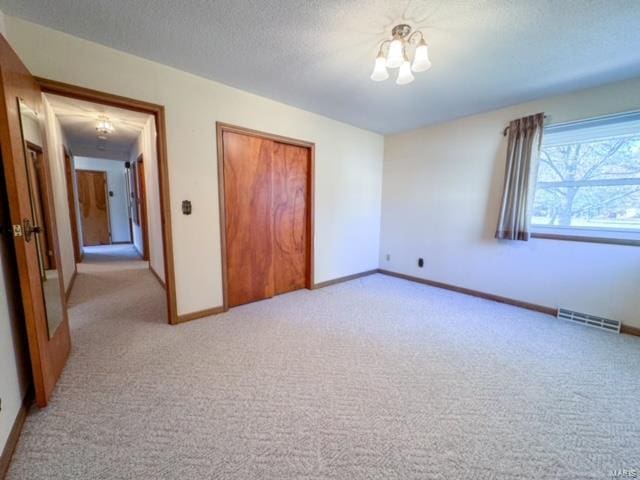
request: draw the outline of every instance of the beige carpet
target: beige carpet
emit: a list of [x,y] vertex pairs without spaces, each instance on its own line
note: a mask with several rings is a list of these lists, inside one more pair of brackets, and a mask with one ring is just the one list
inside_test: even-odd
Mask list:
[[640,469],[640,339],[573,326],[545,315],[379,275],[312,291],[299,291],[235,309],[226,314],[173,327],[166,325],[163,293],[144,263],[125,257],[112,264],[99,255],[82,265],[71,299],[73,351],[50,407],[30,413],[9,474],[10,479],[589,479],[609,479],[617,469]]

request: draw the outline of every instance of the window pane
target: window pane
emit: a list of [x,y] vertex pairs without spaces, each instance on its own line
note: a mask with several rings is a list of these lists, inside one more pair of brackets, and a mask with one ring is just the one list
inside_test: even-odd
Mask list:
[[[597,136],[592,122],[582,130],[579,125],[566,127],[559,133],[549,133],[547,142],[542,145],[532,216],[532,225],[607,230],[640,231],[640,124],[629,122],[625,123],[609,120],[605,126],[598,125]],[[592,131],[595,138],[589,138]]]
[[640,230],[640,186],[625,186],[564,188],[550,187],[537,190],[533,210],[532,225],[549,226],[593,228],[606,230],[615,229],[635,229]]

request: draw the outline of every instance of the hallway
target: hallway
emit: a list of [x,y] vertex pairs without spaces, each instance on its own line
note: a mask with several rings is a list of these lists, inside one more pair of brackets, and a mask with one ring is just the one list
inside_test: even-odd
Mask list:
[[[148,268],[148,262],[142,261],[131,244],[85,247],[84,261],[78,265],[78,273],[69,301],[69,316],[71,329],[72,349],[68,364],[60,380],[51,403],[46,409],[31,408],[8,478],[62,478],[63,474],[52,472],[52,462],[68,461],[65,455],[77,458],[79,462],[86,463],[90,454],[99,451],[100,444],[122,444],[122,439],[115,440],[113,436],[118,434],[121,418],[118,406],[135,414],[135,405],[131,404],[131,393],[144,391],[144,386],[139,383],[140,377],[130,376],[146,367],[148,359],[135,353],[159,347],[161,343],[145,343],[155,331],[157,338],[172,335],[172,329],[167,323],[164,291]],[[92,458],[86,472],[77,474],[76,478],[102,478],[98,473],[99,458]],[[158,368],[167,368],[168,359],[159,354],[155,357]],[[141,395],[140,413],[144,412],[147,399]],[[127,397],[127,405],[119,402],[121,396]],[[153,376],[143,377],[153,381]]]

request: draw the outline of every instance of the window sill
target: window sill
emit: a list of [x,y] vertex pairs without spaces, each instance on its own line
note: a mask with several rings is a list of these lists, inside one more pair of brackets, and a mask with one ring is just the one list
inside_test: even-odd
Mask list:
[[540,239],[544,239],[564,241],[569,241],[617,245],[632,246],[640,246],[640,238],[626,238],[616,237],[594,236],[578,234],[550,232],[546,232],[538,230],[531,233],[531,238]]

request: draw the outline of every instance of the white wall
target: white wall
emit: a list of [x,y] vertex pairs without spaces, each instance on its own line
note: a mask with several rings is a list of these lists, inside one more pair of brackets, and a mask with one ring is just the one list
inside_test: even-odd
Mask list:
[[8,437],[21,407],[29,384],[30,374],[28,367],[28,354],[26,344],[26,335],[21,308],[11,300],[16,296],[20,298],[18,281],[15,269],[7,263],[13,254],[11,246],[7,244],[8,235],[1,235],[0,240],[0,395],[2,401],[2,409],[0,413],[0,453],[2,453]]
[[[112,242],[130,242],[131,237],[130,235],[128,211],[126,193],[125,166],[123,161],[74,156],[74,164],[76,170],[94,170],[106,172],[107,176],[108,190],[114,193],[113,197],[109,196],[109,213],[112,238]],[[79,216],[79,222],[82,223],[82,216]]]
[[63,147],[68,145],[60,124],[45,96],[43,96],[44,116],[44,121],[47,145],[47,151],[51,175],[52,191],[54,202],[56,225],[65,291],[69,288],[75,269],[75,259],[73,247],[67,192]]
[[[143,130],[134,144],[130,156],[130,161],[132,165],[142,153],[144,166],[146,193],[146,202],[149,236],[149,257],[150,265],[160,278],[164,281],[164,260],[161,217],[158,166],[156,147],[156,130],[154,117],[150,117]],[[133,223],[133,230],[136,247],[142,252],[143,246],[141,227]]]
[[[552,307],[561,306],[618,319],[630,325],[640,327],[640,248],[634,247],[535,239],[525,242],[495,241],[494,236],[504,176],[506,141],[501,132],[511,119],[542,111],[549,115],[551,123],[571,120],[640,108],[640,78],[629,81],[523,104],[413,131],[386,137],[384,172],[380,268]],[[417,268],[417,257],[425,257],[425,268]],[[386,254],[391,254],[391,260],[386,262]]]
[[[315,189],[315,283],[378,267],[383,145],[382,136],[149,61],[12,17],[6,17],[8,39],[32,73],[44,77],[161,104],[166,107],[169,173],[178,311],[182,314],[222,305],[220,235],[218,209],[215,121],[221,121],[316,143]],[[185,198],[193,202],[193,215],[182,216],[180,205]]]

